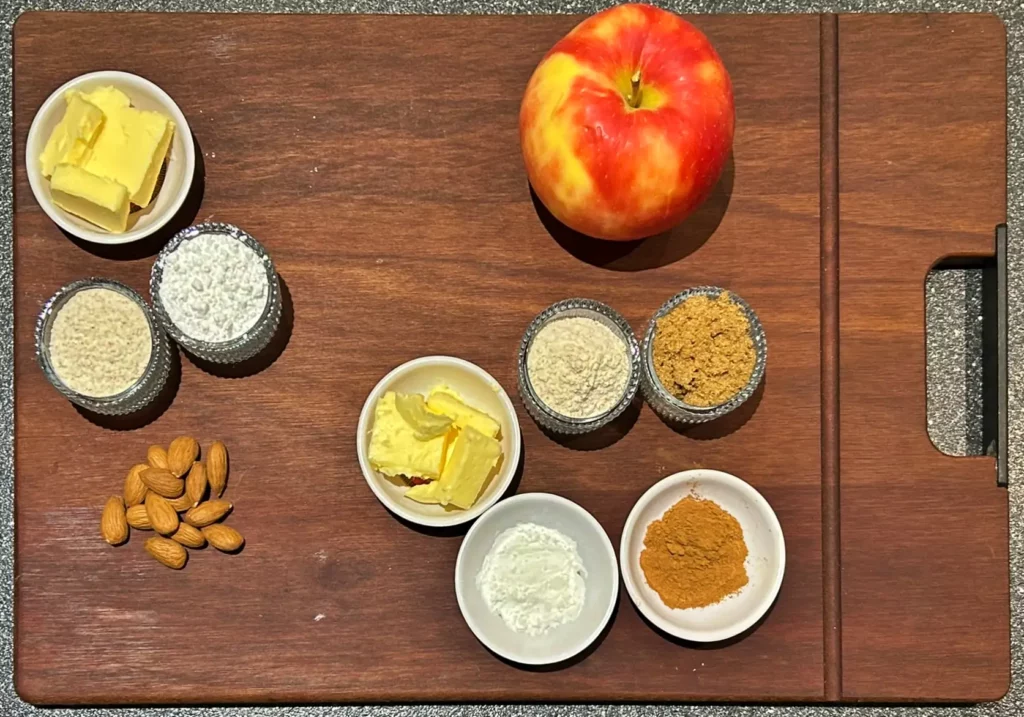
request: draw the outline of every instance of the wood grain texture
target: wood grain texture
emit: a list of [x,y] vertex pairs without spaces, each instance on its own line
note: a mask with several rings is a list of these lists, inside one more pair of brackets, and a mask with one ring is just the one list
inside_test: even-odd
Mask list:
[[840,415],[843,696],[850,700],[986,700],[1004,695],[1009,681],[1008,523],[1006,490],[997,488],[994,460],[988,457],[956,458],[941,455],[929,440],[926,425],[924,280],[929,267],[946,256],[993,255],[994,225],[1005,220],[1005,31],[995,16],[842,16],[839,21],[840,217]]
[[842,628],[840,608],[841,603],[839,498],[840,482],[838,405],[839,399],[839,297],[838,293],[839,267],[838,231],[839,227],[838,182],[839,143],[838,88],[838,16],[825,14],[820,17],[821,72],[820,131],[820,196],[821,234],[820,251],[821,273],[821,426],[822,530],[824,653],[824,686],[826,700],[835,701],[842,696]]
[[[587,250],[571,236],[552,239],[531,201],[519,154],[516,120],[522,89],[543,52],[580,19],[571,17],[406,17],[27,14],[15,27],[16,265],[16,685],[22,697],[36,704],[448,700],[811,700],[823,698],[819,340],[819,37],[817,17],[705,17],[694,19],[716,45],[734,79],[738,117],[733,167],[705,210],[667,241]],[[766,383],[745,425],[712,441],[700,430],[680,436],[644,408],[622,439],[599,451],[576,450],[545,437],[519,406],[525,445],[522,491],[554,491],[580,503],[601,521],[615,544],[631,504],[658,478],[697,464],[727,470],[753,483],[775,507],[786,535],[789,566],[779,599],[763,623],[743,640],[704,649],[674,643],[645,625],[623,591],[610,633],[586,659],[554,672],[520,670],[489,655],[461,620],[451,582],[460,538],[426,535],[398,522],[377,503],[358,472],[353,439],[358,410],[373,384],[394,365],[422,354],[451,353],[475,361],[513,393],[516,345],[529,320],[552,301],[578,294],[600,299],[619,309],[639,332],[662,301],[684,287],[709,283],[734,289],[758,310],[772,348]],[[296,310],[290,343],[273,366],[244,380],[217,378],[183,360],[178,396],[159,420],[132,432],[113,432],[87,421],[49,387],[33,362],[31,326],[41,302],[65,281],[91,274],[116,277],[144,291],[151,261],[104,259],[69,242],[34,204],[23,169],[23,145],[34,111],[52,89],[78,73],[110,66],[142,74],[166,89],[185,111],[205,160],[205,194],[198,218],[238,223],[259,238],[274,257]],[[240,556],[198,552],[179,574],[144,556],[140,534],[113,550],[95,535],[102,502],[149,446],[183,433],[226,441],[233,472],[226,495],[236,506],[231,521],[248,540]],[[141,43],[79,43],[81,36],[146,38]],[[196,594],[207,607],[198,614],[183,607]]]

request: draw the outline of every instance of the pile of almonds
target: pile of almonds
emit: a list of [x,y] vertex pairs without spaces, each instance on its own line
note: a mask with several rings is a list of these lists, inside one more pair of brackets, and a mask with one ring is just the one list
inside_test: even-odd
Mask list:
[[189,558],[185,547],[197,549],[209,544],[222,552],[236,552],[245,543],[242,535],[229,526],[218,523],[232,510],[232,503],[221,499],[228,477],[228,458],[226,448],[222,442],[214,441],[206,455],[206,463],[198,462],[200,446],[194,438],[183,436],[174,439],[166,450],[160,445],[149,446],[146,462],[132,466],[125,480],[123,496],[112,496],[107,501],[101,517],[101,535],[109,545],[120,545],[129,539],[129,526],[138,530],[152,530],[164,537],[152,537],[145,541],[145,550],[162,564],[174,569],[182,569]]

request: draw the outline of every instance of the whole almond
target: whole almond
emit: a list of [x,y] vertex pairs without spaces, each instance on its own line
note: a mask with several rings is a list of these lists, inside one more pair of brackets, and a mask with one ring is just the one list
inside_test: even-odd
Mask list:
[[206,475],[211,491],[211,497],[221,497],[225,489],[228,473],[228,457],[225,445],[220,441],[215,441],[211,446],[208,452],[206,462]]
[[229,526],[221,524],[213,524],[202,528],[202,533],[213,547],[223,552],[234,552],[241,548],[244,542],[243,536],[237,531]]
[[147,451],[147,462],[152,467],[166,470],[169,468],[167,451],[161,445],[150,445]]
[[168,449],[168,466],[170,471],[176,476],[180,478],[187,473],[198,456],[199,446],[195,439],[187,436],[180,436],[172,441]]
[[186,512],[184,519],[189,524],[199,528],[207,526],[218,521],[228,514],[232,508],[232,504],[225,500],[213,499],[202,503]]
[[146,497],[145,506],[150,522],[155,530],[162,535],[171,535],[177,530],[179,523],[178,515],[167,499],[151,491]]
[[169,539],[161,537],[152,537],[145,541],[145,547],[146,551],[162,564],[173,569],[179,569],[183,568],[187,560],[187,553],[183,546]]
[[175,498],[183,494],[184,490],[184,481],[174,475],[168,470],[150,467],[141,472],[141,479],[146,486],[152,491],[167,498]]
[[146,485],[141,478],[141,473],[150,467],[146,464],[135,464],[129,471],[125,480],[123,492],[125,504],[129,507],[142,504],[148,489]]
[[128,539],[129,531],[124,504],[120,496],[112,496],[107,501],[104,507],[101,518],[101,535],[109,545],[119,545]]
[[168,499],[169,503],[176,512],[180,513],[184,512],[194,506],[193,502],[188,495],[187,492],[178,497],[173,499]]
[[192,466],[185,481],[185,493],[192,502],[192,506],[198,505],[202,501],[206,491],[207,482],[206,471],[203,463],[197,461]]
[[126,512],[126,519],[129,525],[133,528],[141,530],[152,530],[153,527],[146,509],[145,505],[136,505],[128,508]]
[[171,539],[189,548],[202,548],[206,543],[206,538],[200,530],[186,523],[182,522],[175,533],[171,537]]

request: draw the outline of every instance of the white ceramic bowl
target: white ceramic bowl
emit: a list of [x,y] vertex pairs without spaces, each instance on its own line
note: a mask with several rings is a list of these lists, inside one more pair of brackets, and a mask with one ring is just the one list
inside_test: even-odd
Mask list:
[[[365,479],[377,498],[393,513],[416,524],[434,527],[452,526],[472,520],[492,506],[506,491],[511,483],[520,461],[521,439],[518,418],[509,396],[491,375],[476,365],[458,358],[446,356],[428,356],[415,359],[399,366],[382,378],[370,393],[363,405],[357,427],[357,456]],[[500,439],[503,456],[498,472],[491,479],[474,505],[468,510],[419,503],[403,496],[408,487],[400,479],[383,476],[370,466],[368,452],[377,401],[386,391],[426,394],[439,384],[446,384],[458,392],[468,405],[486,413],[501,423]]]
[[[463,540],[456,563],[455,586],[459,607],[469,627],[483,645],[503,658],[522,664],[536,665],[562,662],[584,650],[599,636],[612,616],[618,595],[618,569],[614,549],[604,529],[590,513],[575,503],[559,496],[543,493],[525,493],[505,500],[484,514],[471,528]],[[527,521],[557,530],[574,540],[587,575],[585,599],[581,614],[575,621],[558,626],[545,635],[533,636],[513,631],[500,617],[489,610],[476,583],[476,577],[497,536],[505,530]]]
[[[751,627],[766,613],[778,594],[785,569],[785,543],[781,527],[771,506],[752,486],[730,474],[713,470],[697,469],[682,472],[666,477],[647,490],[631,510],[622,533],[620,555],[624,584],[635,605],[650,622],[665,632],[682,639],[699,642],[721,641],[739,634]],[[666,607],[658,595],[647,583],[639,562],[648,525],[689,494],[712,500],[736,518],[740,524],[748,550],[745,566],[749,583],[737,593],[707,607],[682,610]]]
[[[165,225],[180,209],[188,194],[195,170],[195,150],[190,128],[184,115],[170,96],[150,81],[130,73],[115,71],[98,71],[79,76],[62,85],[47,98],[35,115],[28,134],[25,159],[27,175],[35,198],[46,214],[63,230],[81,239],[94,243],[112,245],[129,243],[151,235]],[[101,86],[114,86],[128,95],[134,107],[161,112],[173,120],[175,128],[164,178],[158,193],[149,206],[130,215],[127,232],[113,234],[64,211],[53,204],[50,192],[50,183],[42,174],[39,159],[53,129],[65,115],[64,93],[71,89],[87,92]]]

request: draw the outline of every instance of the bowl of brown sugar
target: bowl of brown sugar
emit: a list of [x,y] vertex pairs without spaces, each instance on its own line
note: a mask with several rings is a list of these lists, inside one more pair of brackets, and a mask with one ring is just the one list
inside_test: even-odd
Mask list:
[[750,305],[737,295],[719,287],[702,286],[692,288],[675,295],[661,306],[649,322],[641,350],[642,378],[641,387],[648,404],[665,420],[681,423],[701,423],[719,418],[736,409],[752,396],[763,378],[767,355],[766,337],[760,321]]

